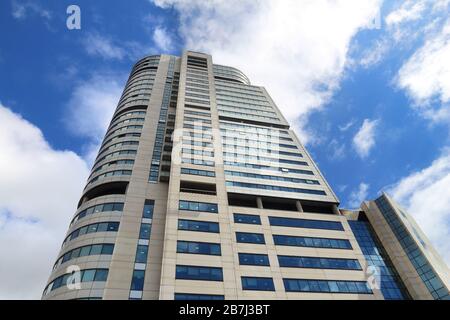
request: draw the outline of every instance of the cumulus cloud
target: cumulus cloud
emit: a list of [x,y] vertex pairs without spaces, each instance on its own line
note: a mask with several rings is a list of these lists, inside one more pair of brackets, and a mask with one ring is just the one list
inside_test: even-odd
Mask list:
[[92,75],[89,79],[79,82],[75,87],[67,104],[67,113],[65,120],[67,126],[72,133],[81,137],[87,138],[87,144],[85,148],[84,156],[88,163],[92,164],[104,135],[109,124],[122,92],[125,83],[126,75],[107,73],[97,73]]
[[365,119],[362,125],[358,131],[353,138],[353,146],[359,156],[364,159],[368,156],[371,150],[375,145],[376,141],[375,140],[376,129],[378,125],[379,120],[373,120]]
[[135,41],[119,41],[111,37],[94,32],[89,33],[83,38],[82,43],[84,49],[88,55],[101,58],[105,60],[122,60],[126,59],[134,61],[155,50],[153,47],[144,45]]
[[350,194],[348,204],[347,204],[349,208],[354,209],[359,208],[361,203],[367,199],[369,187],[369,184],[365,183],[360,183],[357,189],[352,191]]
[[34,1],[20,1],[14,0],[11,2],[12,6],[12,15],[15,19],[22,20],[26,19],[30,15],[37,15],[47,20],[49,20],[53,17],[50,11],[44,8]]
[[346,63],[349,44],[354,35],[362,29],[372,27],[372,21],[377,16],[381,2],[376,0],[372,1],[252,1],[244,2],[235,0],[217,1],[154,0],[155,4],[164,8],[175,8],[180,18],[180,26],[179,33],[187,48],[212,54],[215,63],[235,66],[248,75],[252,82],[266,87],[286,117],[290,119],[297,119],[296,124],[305,143],[308,136],[303,126],[308,113],[321,107],[328,101],[339,85]]
[[413,100],[415,109],[419,111],[421,115],[435,122],[443,121],[450,122],[450,61],[448,58],[450,55],[450,18],[440,31],[425,42],[423,46],[417,50],[401,68],[398,74],[397,81],[397,85],[406,91]]
[[173,47],[173,42],[170,34],[169,34],[165,28],[159,26],[154,29],[153,36],[153,40],[155,45],[159,50],[163,52],[167,52],[171,50]]
[[422,13],[425,11],[426,7],[428,1],[426,0],[416,1],[418,0],[410,0],[402,3],[400,7],[397,8],[393,11],[388,14],[385,20],[388,26],[393,25],[404,23],[408,21],[411,21],[419,19],[422,17]]
[[35,126],[0,103],[0,148],[2,152],[0,158],[0,174],[2,183],[0,185],[0,255],[2,259],[0,266],[0,299],[39,299],[48,277],[71,216],[74,213],[79,196],[88,174],[88,169],[83,159],[73,152],[53,149],[45,139],[41,131]]
[[387,189],[386,191],[410,213],[444,259],[449,266],[450,263],[450,230],[450,149],[446,149],[437,159],[432,162],[430,166],[412,173],[401,179],[395,184]]

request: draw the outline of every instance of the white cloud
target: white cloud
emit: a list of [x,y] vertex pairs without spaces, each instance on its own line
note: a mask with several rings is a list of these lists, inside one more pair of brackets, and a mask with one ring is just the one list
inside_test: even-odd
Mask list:
[[334,161],[340,160],[344,158],[346,154],[346,147],[345,143],[340,142],[336,139],[332,139],[328,145],[329,152],[328,155],[331,160]]
[[403,178],[397,183],[386,191],[408,211],[415,219],[417,223],[428,237],[438,251],[443,257],[449,266],[450,264],[450,224],[450,149],[445,149],[441,156],[432,162],[431,165],[419,171],[413,173]]
[[12,14],[15,19],[22,20],[26,18],[31,14],[36,14],[45,19],[49,20],[53,17],[50,11],[42,7],[38,3],[31,1],[20,1],[14,0],[11,2],[12,6]]
[[353,138],[353,145],[356,151],[361,158],[365,158],[369,155],[370,151],[375,145],[375,139],[376,129],[378,125],[379,120],[373,120],[365,119],[362,125],[358,131]]
[[422,13],[425,11],[428,0],[422,0],[418,1],[416,0],[410,0],[403,2],[401,6],[393,11],[389,13],[385,19],[385,21],[388,26],[395,25],[411,21],[417,20],[422,18]]
[[69,221],[76,208],[76,204],[89,170],[84,161],[73,152],[52,149],[40,130],[17,114],[0,104],[0,174],[1,178],[0,189],[0,255],[2,259],[0,266],[0,299],[39,299],[51,270]]
[[367,68],[371,67],[378,64],[386,55],[390,49],[390,42],[385,39],[381,40],[376,41],[374,45],[368,49],[364,50],[360,59],[359,63],[362,67]]
[[95,33],[91,33],[86,36],[83,41],[84,48],[89,55],[95,56],[99,56],[105,59],[117,59],[122,60],[126,55],[125,49],[113,43],[111,39]]
[[83,137],[88,138],[88,143],[85,147],[84,156],[88,163],[92,164],[97,151],[109,124],[122,92],[126,77],[122,75],[107,73],[103,74],[95,74],[87,80],[78,83],[74,89],[67,105],[67,113],[65,121],[70,131],[74,134]]
[[[372,27],[372,22],[378,12],[381,1],[351,1],[347,0],[337,1],[251,1],[247,2],[237,1],[189,1],[155,0],[156,5],[166,8],[173,6],[180,16],[180,27],[179,32],[187,48],[212,54],[215,63],[230,65],[238,68],[248,75],[252,82],[266,87],[286,117],[292,120],[301,116],[303,120],[297,123],[303,127],[306,115],[326,103],[337,88],[346,64],[348,50],[351,39],[360,29]],[[300,130],[304,143],[306,138],[304,130]]]
[[361,203],[367,199],[369,187],[369,184],[365,183],[360,183],[360,184],[357,189],[351,192],[349,198],[348,204],[347,204],[349,208],[354,209],[359,208]]
[[339,126],[339,130],[343,132],[347,131],[348,129],[354,125],[355,121],[354,119],[353,119],[349,121],[345,124],[341,126]]
[[441,31],[428,39],[422,47],[417,50],[401,68],[398,74],[397,81],[397,85],[408,93],[414,102],[413,107],[425,117],[434,121],[445,121],[450,122],[450,61],[448,57],[450,57],[450,18],[441,30]]
[[86,34],[82,41],[83,46],[88,55],[102,58],[106,60],[121,60],[128,59],[134,62],[136,60],[142,58],[142,57],[155,51],[153,47],[145,45],[135,41],[122,41],[120,42],[112,37],[107,36],[94,32]]
[[171,36],[164,27],[157,27],[154,29],[153,36],[153,40],[155,45],[159,50],[163,52],[167,52],[171,50],[173,46],[173,42]]

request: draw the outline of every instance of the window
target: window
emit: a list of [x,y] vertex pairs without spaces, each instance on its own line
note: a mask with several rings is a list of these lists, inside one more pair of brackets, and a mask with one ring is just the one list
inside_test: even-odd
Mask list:
[[68,235],[64,241],[63,245],[68,241],[72,240],[82,235],[90,233],[99,232],[114,232],[118,231],[119,226],[119,222],[104,222],[102,223],[98,223],[87,225],[75,230],[70,234]]
[[323,280],[299,279],[283,279],[284,284],[286,292],[320,292],[343,293],[372,294],[372,290],[369,288],[368,284],[364,281]]
[[115,211],[123,211],[123,203],[104,203],[106,204],[95,205],[97,206],[92,206],[86,209],[79,212],[73,219],[71,223],[73,223],[76,221],[94,213],[106,212]]
[[182,241],[178,241],[177,244],[177,252],[180,253],[201,254],[210,255],[221,255],[221,248],[220,244],[210,243],[198,242]]
[[154,200],[145,200],[145,202],[143,210],[143,218],[145,218],[152,219],[153,215],[154,207]]
[[[304,189],[300,188],[296,188],[286,187],[274,185],[263,185],[259,184],[242,182],[234,181],[226,181],[226,185],[229,186],[239,187],[243,188],[247,188],[267,190],[287,192],[300,193],[319,195],[326,195],[326,192],[322,190]],[[286,162],[289,160],[280,159],[279,162]],[[224,154],[224,156],[228,156],[226,155]]]
[[237,223],[248,224],[252,224],[261,225],[261,221],[259,216],[255,215],[244,214],[234,213],[234,222]]
[[222,295],[199,294],[182,293],[175,293],[175,300],[224,300],[224,296]]
[[203,176],[211,177],[215,177],[215,173],[212,171],[202,170],[183,168],[181,168],[181,173],[184,174],[196,175]]
[[97,255],[101,254],[102,249],[102,245],[100,244],[95,244],[97,245],[93,245],[91,246],[91,250],[89,254],[90,255]]
[[241,277],[242,286],[243,290],[249,290],[268,291],[275,291],[273,280],[272,278],[252,277]]
[[144,286],[144,282],[145,272],[144,270],[134,270],[133,272],[131,286],[131,290],[140,291],[142,291]]
[[103,244],[102,250],[101,254],[112,254],[114,249],[114,244]]
[[239,261],[240,265],[247,265],[266,266],[270,266],[268,255],[264,254],[256,254],[244,253],[240,253],[238,254],[239,258]]
[[292,218],[276,217],[269,217],[270,224],[273,226],[279,226],[290,227],[303,228],[320,229],[335,230],[344,231],[343,227],[341,223],[336,221],[313,220],[305,219]]
[[92,270],[85,270],[83,273],[82,278],[82,282],[90,282],[94,280],[96,271],[95,269],[90,269]]
[[309,237],[293,236],[277,235],[273,235],[275,245],[290,246],[307,247],[322,248],[345,249],[353,249],[349,241],[345,239],[339,239],[317,238]]
[[200,280],[217,281],[223,281],[223,277],[222,268],[214,267],[210,267],[190,266],[176,265],[176,279]]
[[[108,269],[86,269],[81,271],[81,282],[100,281],[106,281],[108,274]],[[44,291],[44,295],[48,294],[49,292],[59,288],[69,283],[71,279],[72,273],[68,273],[54,279],[51,283],[48,284]]]
[[354,259],[329,258],[311,257],[283,256],[278,256],[278,259],[280,267],[308,268],[327,269],[332,269],[355,270],[362,270],[358,260]]
[[146,223],[142,223],[141,226],[139,235],[139,239],[144,239],[148,240],[150,239],[151,231],[151,224]]
[[197,202],[179,200],[179,210],[198,211],[209,212],[214,213],[218,213],[218,208],[217,204],[209,203]]
[[253,233],[237,232],[236,233],[236,238],[237,242],[242,243],[250,243],[261,244],[265,244],[264,234]]
[[190,220],[179,219],[178,222],[178,230],[182,230],[195,231],[204,232],[219,233],[219,224],[215,222],[198,221]]
[[147,263],[148,249],[148,245],[139,245],[137,246],[135,262],[138,263]]
[[97,269],[95,273],[94,280],[95,281],[106,281],[107,279],[108,273],[108,269]]

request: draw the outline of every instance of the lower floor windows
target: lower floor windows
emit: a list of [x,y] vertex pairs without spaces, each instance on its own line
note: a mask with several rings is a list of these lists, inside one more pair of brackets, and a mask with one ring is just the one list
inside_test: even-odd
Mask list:
[[236,232],[236,239],[238,243],[250,243],[261,244],[265,244],[265,239],[263,234],[256,233]]
[[77,276],[74,274],[70,273],[60,276],[56,278],[48,285],[44,291],[44,295],[48,294],[49,292],[76,281],[87,282],[106,282],[108,275],[108,269],[84,269],[86,270],[81,270],[79,276]]
[[322,280],[300,279],[283,279],[284,285],[287,292],[308,292],[331,293],[345,293],[368,294],[372,294],[372,290],[368,286],[367,282],[363,281],[354,281],[332,280]]
[[242,287],[243,290],[249,290],[268,291],[275,291],[274,283],[272,278],[254,277],[241,277]]
[[131,284],[131,290],[136,291],[142,291],[144,286],[144,282],[145,272],[144,270],[134,270],[133,272]]
[[271,226],[293,227],[298,228],[322,229],[326,230],[330,230],[345,231],[340,221],[335,221],[318,220],[295,218],[277,217],[269,216],[269,221]]
[[257,254],[243,253],[239,253],[239,261],[240,265],[245,265],[266,266],[270,266],[268,255],[264,254]]
[[260,216],[256,215],[244,214],[234,213],[234,221],[235,223],[250,224],[254,224],[261,225],[261,221]]
[[137,245],[136,255],[135,260],[136,263],[147,263],[148,251],[148,245]]
[[331,269],[354,270],[362,270],[358,260],[354,259],[332,258],[309,257],[293,256],[278,256],[278,259],[280,267],[308,268],[323,269]]
[[174,295],[175,300],[224,300],[224,296],[222,295],[201,294],[182,293],[175,293],[175,297]]
[[67,252],[62,256],[58,259],[54,266],[55,267],[62,263],[64,263],[70,260],[84,256],[95,255],[112,255],[114,247],[114,244],[95,244],[76,248]]
[[222,268],[216,267],[191,266],[182,265],[176,265],[176,279],[196,280],[219,281],[223,281],[223,277]]
[[289,246],[306,247],[322,248],[343,249],[352,249],[350,242],[346,239],[337,239],[321,238],[311,237],[293,236],[277,235],[273,235],[273,238],[275,245]]
[[200,221],[179,219],[178,222],[178,230],[196,231],[203,232],[219,233],[220,231],[219,224],[215,222]]
[[179,203],[179,209],[181,210],[196,211],[209,212],[214,213],[218,213],[218,205],[213,203],[206,203],[200,202],[186,201],[180,200]]
[[119,222],[102,222],[100,223],[96,223],[87,225],[75,230],[75,231],[68,235],[64,241],[64,243],[70,240],[72,240],[76,238],[85,234],[93,233],[98,232],[117,232],[119,227]]
[[273,185],[263,185],[259,184],[242,182],[232,181],[226,181],[226,186],[231,186],[245,188],[259,189],[275,191],[289,192],[298,193],[312,194],[317,195],[326,195],[326,192],[322,190],[305,189],[299,188],[295,188]]
[[199,242],[183,241],[178,241],[177,244],[177,253],[203,254],[208,255],[221,255],[221,248],[220,244],[212,243]]

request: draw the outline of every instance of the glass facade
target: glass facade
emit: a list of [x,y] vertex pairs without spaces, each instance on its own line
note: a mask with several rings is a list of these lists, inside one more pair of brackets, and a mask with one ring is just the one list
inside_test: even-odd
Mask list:
[[409,259],[434,299],[450,300],[450,295],[449,291],[435,272],[425,256],[398,216],[394,207],[389,202],[384,195],[375,200],[375,202],[395,235],[398,241],[406,253]]
[[408,299],[408,294],[399,276],[373,231],[370,225],[367,221],[349,221],[349,224],[360,247],[369,266],[375,266],[379,270],[380,282],[380,289],[385,299],[390,300]]

